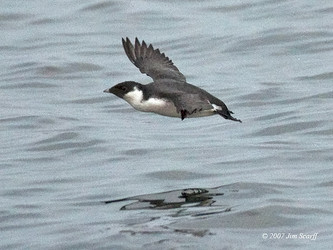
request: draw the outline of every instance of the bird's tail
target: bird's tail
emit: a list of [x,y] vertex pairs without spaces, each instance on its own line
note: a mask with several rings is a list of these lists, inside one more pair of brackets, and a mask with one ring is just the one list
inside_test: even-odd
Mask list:
[[216,110],[216,112],[224,118],[227,119],[240,122],[241,123],[243,122],[239,119],[235,118],[230,114],[233,114],[233,112],[228,110],[227,111],[223,110]]

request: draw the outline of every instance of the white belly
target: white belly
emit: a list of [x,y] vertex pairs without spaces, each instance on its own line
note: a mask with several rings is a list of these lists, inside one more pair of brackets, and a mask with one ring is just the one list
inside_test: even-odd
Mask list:
[[[147,112],[151,112],[159,114],[164,116],[175,117],[180,118],[181,116],[180,112],[177,112],[177,109],[173,103],[162,99],[151,98],[147,100],[132,106],[136,109],[140,111]],[[200,117],[209,116],[215,114],[214,110],[212,108],[211,110],[199,111],[194,112],[191,114],[189,114],[185,117],[189,118]]]
[[173,103],[162,99],[150,98],[149,100],[143,101],[139,103],[130,103],[134,108],[140,111],[147,112],[151,112],[166,116],[175,117],[180,117],[180,113],[178,113],[176,108]]
[[[180,112],[177,112],[177,109],[173,103],[164,99],[150,98],[147,100],[143,100],[143,96],[142,91],[138,90],[137,90],[130,92],[123,97],[131,106],[137,110],[145,112],[151,112],[159,114],[165,116],[173,117],[177,117],[180,118],[181,116]],[[215,114],[214,109],[210,109],[212,110],[208,110],[193,112],[192,114],[188,114],[186,117],[190,118],[193,117],[198,117],[209,116]]]

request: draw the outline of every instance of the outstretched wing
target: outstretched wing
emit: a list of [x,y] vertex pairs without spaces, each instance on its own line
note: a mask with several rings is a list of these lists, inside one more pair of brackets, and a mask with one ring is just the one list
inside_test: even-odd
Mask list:
[[144,73],[151,77],[154,81],[162,79],[170,79],[182,81],[186,82],[186,78],[184,76],[173,63],[165,54],[160,52],[159,49],[154,49],[151,44],[147,47],[146,43],[143,40],[141,45],[139,41],[136,37],[134,46],[128,38],[122,38],[123,47],[130,61],[137,67],[138,67],[141,73]]

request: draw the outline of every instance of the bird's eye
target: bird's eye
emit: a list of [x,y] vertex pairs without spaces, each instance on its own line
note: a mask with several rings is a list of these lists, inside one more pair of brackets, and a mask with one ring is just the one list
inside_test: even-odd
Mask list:
[[126,91],[127,89],[127,87],[123,86],[119,86],[119,89],[123,91]]

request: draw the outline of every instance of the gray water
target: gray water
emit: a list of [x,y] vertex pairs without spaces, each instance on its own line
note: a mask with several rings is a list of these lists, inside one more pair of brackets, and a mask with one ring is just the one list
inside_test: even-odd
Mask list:
[[[143,1],[60,0],[56,1],[24,0],[5,0],[0,2],[0,105],[0,239],[1,249],[253,249],[328,249],[332,247],[333,219],[332,199],[333,173],[332,169],[333,151],[333,3],[325,0],[283,1],[260,0],[236,1]],[[222,99],[243,123],[232,122],[217,116],[183,120],[134,111],[125,101],[102,91],[121,81],[132,80],[148,83],[152,80],[138,71],[126,57],[121,44],[121,37],[142,39],[165,52],[191,83],[203,88]],[[209,202],[180,203],[182,189],[200,188],[221,194],[207,198]],[[157,208],[149,204],[150,200],[163,200],[169,205]],[[105,204],[109,200],[119,200]]]

